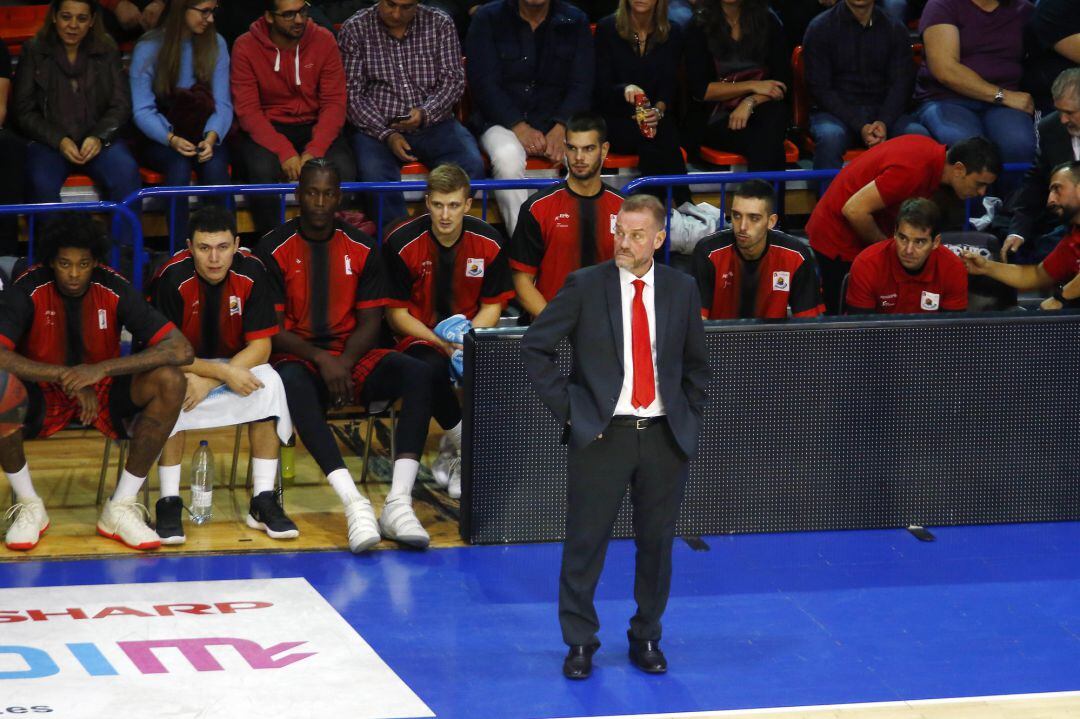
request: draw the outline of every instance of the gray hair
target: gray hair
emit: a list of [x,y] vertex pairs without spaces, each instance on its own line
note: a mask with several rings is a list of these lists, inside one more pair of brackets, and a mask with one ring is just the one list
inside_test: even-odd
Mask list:
[[1080,101],[1080,67],[1072,67],[1061,72],[1054,81],[1051,88],[1052,95],[1055,100],[1059,100],[1069,95]]

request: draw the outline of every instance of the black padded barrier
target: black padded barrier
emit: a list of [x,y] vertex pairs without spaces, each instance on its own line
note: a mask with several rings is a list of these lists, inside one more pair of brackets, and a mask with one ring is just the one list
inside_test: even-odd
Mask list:
[[[1080,407],[1080,313],[1016,312],[980,315],[953,314],[936,317],[842,318],[828,321],[707,323],[706,341],[713,373],[699,454],[692,463],[677,532],[688,535],[1072,520],[1080,518],[1080,459],[1077,418]],[[564,533],[566,448],[559,444],[560,427],[534,393],[519,360],[520,328],[475,331],[468,339],[461,537],[476,544],[561,540]],[[633,536],[626,499],[613,532],[618,537]],[[560,356],[563,370],[568,370],[568,344]]]

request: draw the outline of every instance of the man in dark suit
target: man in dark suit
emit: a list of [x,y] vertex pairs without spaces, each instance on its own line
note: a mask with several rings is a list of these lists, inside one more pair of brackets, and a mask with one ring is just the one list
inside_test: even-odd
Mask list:
[[1034,162],[1025,175],[1022,186],[1011,199],[1010,206],[1012,213],[1007,236],[1002,246],[1001,256],[1002,262],[1009,262],[1009,252],[1015,252],[1014,262],[1021,264],[1038,264],[1051,252],[1065,234],[1059,216],[1047,208],[1048,187],[1052,170],[1061,163],[1080,160],[1080,67],[1063,70],[1054,82],[1051,91],[1056,111],[1048,115],[1039,123],[1037,152]]
[[[599,623],[593,601],[611,530],[628,483],[631,487],[637,558],[634,594],[638,607],[628,630],[631,663],[650,674],[666,672],[667,662],[659,647],[662,614],[668,601],[675,524],[687,473],[687,461],[696,449],[706,399],[704,389],[709,375],[697,287],[691,276],[653,262],[653,253],[664,244],[664,208],[653,196],[637,195],[626,200],[616,218],[614,260],[574,272],[528,330],[522,344],[522,359],[537,393],[565,427],[564,441],[568,440],[568,513],[559,589],[559,616],[564,641],[571,647],[562,667],[566,678],[583,679],[591,674],[591,657],[598,647]],[[573,371],[568,378],[556,366],[556,345],[568,338],[573,348]]]

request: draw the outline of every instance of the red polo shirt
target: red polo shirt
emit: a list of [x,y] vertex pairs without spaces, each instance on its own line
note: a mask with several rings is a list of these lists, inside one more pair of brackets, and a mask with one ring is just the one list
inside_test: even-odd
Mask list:
[[842,214],[843,207],[850,198],[870,182],[875,182],[886,207],[873,217],[884,235],[891,236],[895,226],[895,218],[902,201],[913,197],[930,198],[940,185],[946,159],[946,147],[927,137],[916,135],[905,135],[882,143],[868,150],[842,169],[814,209],[806,227],[811,246],[818,255],[851,263],[865,246]]
[[1059,284],[1066,283],[1080,272],[1080,227],[1074,225],[1068,233],[1058,244],[1055,248],[1044,260],[1042,264],[1047,273]]
[[919,274],[911,274],[900,264],[894,239],[890,239],[872,245],[859,254],[851,268],[845,304],[852,308],[871,309],[882,314],[900,314],[966,310],[968,302],[968,275],[963,262],[943,245],[933,249]]

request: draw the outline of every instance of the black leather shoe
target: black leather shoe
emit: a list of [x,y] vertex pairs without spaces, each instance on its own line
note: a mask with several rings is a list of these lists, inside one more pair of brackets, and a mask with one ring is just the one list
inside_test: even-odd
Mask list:
[[562,670],[565,677],[569,679],[586,679],[591,675],[592,663],[592,657],[598,648],[599,644],[589,645],[571,645],[564,662]]
[[653,674],[665,673],[667,669],[667,661],[659,646],[658,640],[638,640],[630,639],[629,658],[633,665],[645,672]]

